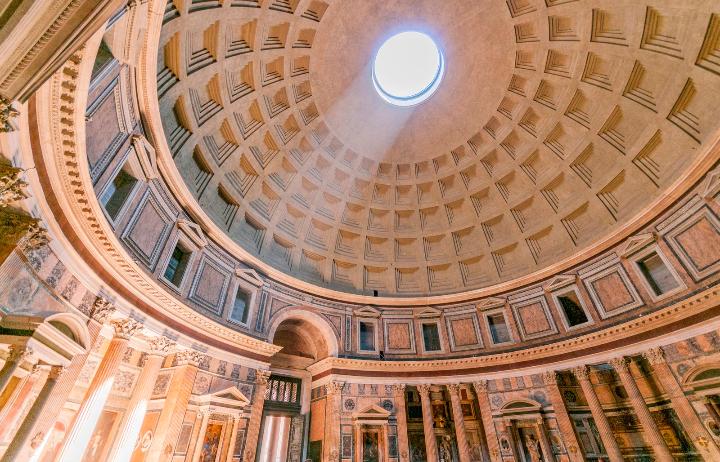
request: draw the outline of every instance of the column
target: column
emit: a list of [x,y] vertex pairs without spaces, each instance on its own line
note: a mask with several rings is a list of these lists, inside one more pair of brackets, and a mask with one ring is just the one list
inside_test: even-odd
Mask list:
[[201,416],[201,420],[199,429],[190,461],[195,462],[199,460],[200,455],[202,451],[202,446],[207,428],[210,415],[210,409],[204,409],[202,410],[198,410],[199,415]]
[[454,424],[460,462],[471,462],[469,445],[468,443],[464,420],[459,393],[460,388],[459,384],[449,384],[447,387],[449,392],[451,403]]
[[431,385],[427,384],[422,384],[417,386],[417,389],[420,395],[421,400],[426,451],[427,462],[437,462],[438,458],[436,437],[434,430],[434,421],[432,408],[430,400],[430,389]]
[[148,404],[151,397],[155,382],[164,360],[174,346],[174,343],[165,337],[158,337],[148,341],[148,348],[146,359],[142,367],[125,412],[119,425],[114,443],[109,455],[108,460],[115,462],[129,462],[139,435],[140,430],[144,420]]
[[228,448],[227,457],[225,462],[232,462],[237,439],[238,425],[239,425],[240,417],[239,415],[233,415],[232,418],[232,423],[231,432],[232,432],[230,436]]
[[647,351],[643,355],[652,366],[655,376],[670,399],[683,427],[692,440],[696,448],[706,460],[720,460],[720,450],[715,442],[704,426],[667,363],[662,348],[658,347]]
[[99,335],[102,327],[108,320],[115,310],[114,306],[109,302],[101,297],[97,297],[91,310],[90,320],[88,321],[89,339],[86,352],[75,356],[64,370],[54,387],[53,392],[43,409],[42,415],[36,420],[34,429],[30,433],[30,440],[25,442],[18,456],[18,460],[24,460],[35,462],[40,459],[46,449],[46,445],[53,431],[54,426],[85,364],[91,350],[99,343],[104,342],[104,338]]
[[142,327],[140,323],[131,319],[121,319],[110,321],[114,330],[114,335],[104,355],[88,388],[78,411],[69,429],[59,456],[59,462],[74,462],[81,460],[112,388],[119,365],[127,348],[130,337]]
[[606,452],[611,462],[623,462],[623,458],[622,453],[613,434],[611,427],[591,382],[589,376],[589,372],[587,366],[580,366],[572,370],[575,376],[576,376],[580,384],[597,427]]
[[44,367],[35,365],[28,375],[19,382],[8,399],[0,414],[0,422],[2,422],[0,430],[0,444],[11,437],[17,422],[22,416],[23,410],[28,406],[28,400],[32,399],[32,392],[38,378],[42,375],[41,373]]
[[327,461],[336,462],[339,460],[340,448],[340,420],[342,393],[344,386],[344,382],[332,381],[325,385],[327,393],[326,400],[327,409],[326,412],[326,420],[325,431],[324,456],[323,460]]
[[62,366],[52,366],[43,387],[34,402],[17,431],[12,441],[3,456],[0,462],[11,462],[19,460],[23,460],[18,457],[25,443],[29,438],[38,420],[45,410],[45,407],[63,370]]
[[255,388],[253,392],[253,398],[251,406],[251,414],[248,422],[244,456],[243,461],[251,462],[255,461],[264,405],[265,395],[270,376],[270,371],[257,370],[255,377]]
[[8,355],[3,366],[0,370],[0,392],[2,392],[5,388],[17,369],[27,357],[33,353],[32,349],[24,345],[10,345]]
[[473,383],[473,385],[477,398],[486,440],[492,462],[497,462],[501,461],[499,442],[493,420],[491,408],[487,391],[487,381],[484,380]]
[[548,438],[543,419],[542,417],[538,417],[535,422],[536,429],[543,454],[543,461],[549,462],[555,460],[551,445]]
[[395,410],[397,425],[398,451],[400,462],[404,462],[409,460],[409,444],[407,430],[407,418],[405,394],[406,384],[394,384],[392,387],[395,406]]
[[632,406],[641,424],[646,442],[651,446],[658,461],[663,462],[672,462],[674,459],[652,416],[642,395],[628,367],[627,359],[623,357],[611,359],[610,363],[618,374],[630,400]]
[[583,462],[583,456],[573,425],[566,408],[564,400],[558,386],[557,379],[557,375],[555,371],[546,371],[543,375],[543,379],[546,386],[547,393],[554,410],[555,416],[571,462]]
[[203,357],[202,353],[192,350],[184,350],[177,353],[175,357],[176,367],[168,387],[165,403],[158,419],[154,436],[146,457],[146,462],[158,462],[171,459],[182,425],[184,417],[192,392],[199,364]]

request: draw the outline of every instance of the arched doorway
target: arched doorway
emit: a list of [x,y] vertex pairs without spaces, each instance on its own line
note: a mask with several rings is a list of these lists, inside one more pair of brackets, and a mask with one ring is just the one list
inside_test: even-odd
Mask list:
[[312,364],[329,356],[336,356],[338,347],[336,337],[327,323],[316,314],[301,309],[297,309],[280,316],[274,321],[270,330],[270,339],[272,343],[283,348],[280,352],[275,355],[272,361],[272,366],[294,369],[305,369]]

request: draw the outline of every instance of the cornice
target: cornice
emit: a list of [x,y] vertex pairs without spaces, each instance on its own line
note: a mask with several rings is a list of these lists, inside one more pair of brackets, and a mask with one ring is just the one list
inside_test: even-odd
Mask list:
[[357,377],[406,377],[421,381],[427,377],[452,376],[456,381],[459,376],[470,376],[467,381],[475,380],[474,375],[500,372],[518,374],[537,368],[547,369],[548,365],[567,363],[562,367],[569,368],[577,364],[579,358],[583,364],[605,362],[613,358],[643,353],[649,349],[700,333],[717,329],[720,324],[720,307],[717,303],[720,288],[714,287],[703,291],[651,314],[595,332],[549,344],[510,352],[455,359],[400,361],[373,360],[329,357],[308,367],[314,381],[330,376]]

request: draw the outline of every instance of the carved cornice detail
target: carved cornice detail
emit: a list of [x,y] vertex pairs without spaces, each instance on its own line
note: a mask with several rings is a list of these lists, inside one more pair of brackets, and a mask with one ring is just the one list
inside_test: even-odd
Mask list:
[[103,325],[115,311],[115,306],[111,302],[101,296],[96,297],[91,313],[90,317]]
[[176,343],[164,336],[160,336],[153,338],[148,341],[148,354],[152,355],[161,356],[166,356],[174,351]]
[[9,132],[13,130],[13,127],[10,121],[19,115],[19,112],[12,106],[12,102],[8,99],[1,95],[0,96],[0,132]]
[[127,318],[125,319],[116,319],[111,321],[111,324],[114,329],[114,336],[123,339],[129,339],[143,328],[142,323],[132,319]]
[[27,196],[25,189],[28,185],[21,177],[24,171],[20,168],[14,167],[4,162],[0,162],[0,207],[6,207],[11,203],[25,199]]
[[268,370],[256,370],[255,375],[255,384],[263,386],[265,386],[268,384],[271,374],[272,373]]
[[589,381],[589,370],[588,366],[585,365],[581,365],[576,367],[572,369],[573,374],[576,376],[579,381]]
[[656,347],[645,351],[641,355],[652,365],[656,365],[661,364],[665,362],[664,352],[661,347]]

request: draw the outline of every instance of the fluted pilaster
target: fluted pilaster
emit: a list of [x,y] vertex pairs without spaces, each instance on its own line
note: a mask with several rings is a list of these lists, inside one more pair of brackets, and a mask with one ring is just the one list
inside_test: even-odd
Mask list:
[[323,460],[329,462],[335,462],[339,460],[340,442],[340,419],[342,395],[342,391],[344,387],[344,382],[332,381],[326,384],[327,399],[326,400],[327,410],[326,415],[325,440],[325,445]]
[[457,442],[460,462],[470,462],[471,459],[469,446],[466,433],[465,424],[460,401],[460,388],[459,384],[449,384],[447,387],[449,392]]
[[574,426],[570,418],[557,382],[557,375],[556,371],[546,371],[543,375],[543,380],[545,384],[549,399],[552,404],[558,424],[561,433],[571,462],[583,462],[583,456],[574,428]]
[[270,371],[257,370],[255,377],[255,388],[253,394],[253,399],[251,407],[251,414],[248,424],[244,460],[251,461],[255,460],[264,405],[265,395],[270,376]]
[[395,402],[395,412],[397,421],[398,443],[398,451],[400,462],[405,462],[409,460],[409,445],[407,429],[407,415],[405,397],[406,384],[394,384],[392,386],[394,402]]

